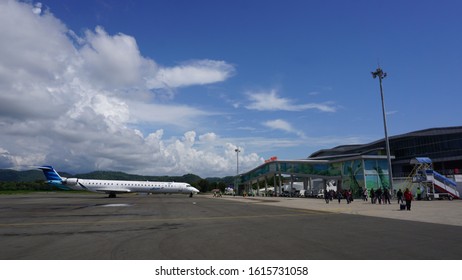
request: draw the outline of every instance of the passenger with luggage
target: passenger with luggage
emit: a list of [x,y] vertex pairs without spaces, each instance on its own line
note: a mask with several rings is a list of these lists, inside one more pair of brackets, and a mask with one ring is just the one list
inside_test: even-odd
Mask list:
[[411,209],[411,201],[413,200],[413,196],[411,192],[410,192],[408,188],[407,187],[404,193],[404,198],[406,202],[406,208],[409,212]]

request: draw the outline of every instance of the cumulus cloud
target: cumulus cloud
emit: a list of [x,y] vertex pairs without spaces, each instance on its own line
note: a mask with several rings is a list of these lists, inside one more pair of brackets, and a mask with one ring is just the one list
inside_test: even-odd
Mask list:
[[312,103],[298,104],[294,101],[289,99],[278,96],[277,91],[274,89],[268,92],[248,92],[247,96],[250,102],[251,103],[245,107],[248,109],[262,111],[302,111],[312,109],[316,109],[323,112],[335,112],[336,108],[328,104]]
[[[33,5],[15,1],[0,1],[0,84],[0,168],[11,168],[22,169],[45,164],[52,164],[59,170],[79,172],[97,169],[118,170],[143,174],[162,174],[179,175],[187,173],[195,173],[202,176],[223,176],[231,174],[235,163],[231,143],[211,132],[198,136],[192,128],[195,121],[211,115],[199,109],[188,105],[155,103],[153,96],[158,90],[214,83],[224,81],[234,74],[234,67],[226,62],[206,59],[185,62],[177,66],[159,66],[153,59],[142,56],[134,37],[122,33],[110,35],[100,26],[79,36],[70,30],[39,3]],[[261,159],[255,154],[243,155],[242,165],[250,168],[260,163]],[[173,126],[187,132],[182,135],[166,137],[164,128]],[[209,143],[214,149],[207,148],[203,143]]]
[[138,85],[142,76],[142,63],[148,63],[148,61],[141,56],[136,41],[133,37],[123,34],[119,34],[112,36],[106,33],[102,27],[98,26],[94,31],[87,31],[83,46],[79,51],[84,68],[93,82],[98,81],[101,86],[112,86],[116,88],[127,86]]

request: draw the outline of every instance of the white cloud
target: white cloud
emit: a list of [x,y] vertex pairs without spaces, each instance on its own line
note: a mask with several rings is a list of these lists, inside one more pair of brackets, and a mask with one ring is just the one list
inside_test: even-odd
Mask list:
[[216,140],[217,139],[217,135],[215,133],[211,132],[212,133],[207,133],[199,136],[199,140],[203,142],[212,142]]
[[164,88],[174,88],[195,85],[201,85],[224,81],[233,75],[234,71],[234,67],[231,65],[223,61],[205,60],[196,60],[194,61],[190,61],[181,65],[167,68],[167,67],[159,69],[155,76],[148,80],[148,87],[153,89]]
[[301,131],[297,130],[288,122],[280,119],[276,119],[276,120],[267,121],[263,123],[263,125],[272,129],[285,131],[286,132],[297,134],[299,136],[304,137],[304,133]]
[[264,122],[264,125],[273,129],[277,129],[289,132],[295,131],[294,130],[292,126],[292,125],[285,121],[280,119],[275,120]]
[[[52,164],[59,170],[74,172],[90,171],[95,169],[118,170],[143,174],[160,174],[177,175],[193,173],[203,176],[222,176],[234,174],[235,156],[230,149],[232,145],[211,132],[199,136],[190,128],[197,126],[196,122],[212,114],[188,105],[154,103],[153,90],[208,84],[224,81],[233,75],[234,67],[226,62],[206,59],[186,62],[178,66],[166,67],[158,65],[153,59],[142,56],[134,37],[123,34],[109,35],[101,26],[79,37],[39,4],[33,5],[15,1],[0,1],[0,87],[0,168],[27,168],[44,164]],[[251,168],[261,163],[259,155],[242,153],[242,167]],[[165,127],[173,127],[186,131],[183,136],[166,136]]]
[[86,31],[85,43],[79,52],[81,56],[83,67],[88,74],[88,78],[95,82],[106,87],[111,86],[116,87],[138,85],[142,76],[142,65],[145,60],[140,54],[136,41],[133,37],[123,34],[119,34],[111,36],[104,31],[102,27],[98,26],[94,31]]
[[41,14],[42,10],[42,3],[38,2],[39,3],[36,3],[32,9],[32,12],[35,14]]
[[126,101],[130,108],[130,123],[147,123],[159,125],[173,125],[182,128],[193,126],[194,121],[200,118],[212,115],[213,113],[208,112],[186,105],[163,104],[145,103],[137,101]]
[[294,101],[289,99],[279,97],[276,90],[273,89],[269,92],[248,92],[247,95],[251,103],[245,107],[248,109],[262,111],[302,111],[312,109],[316,109],[323,112],[335,112],[336,108],[332,106],[327,103],[322,104],[316,103],[312,103],[298,104]]

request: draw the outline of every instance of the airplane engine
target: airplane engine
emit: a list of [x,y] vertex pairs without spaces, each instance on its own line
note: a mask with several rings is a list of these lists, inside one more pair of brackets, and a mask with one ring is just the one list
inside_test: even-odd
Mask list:
[[64,185],[73,186],[77,185],[78,181],[78,178],[68,178],[63,181]]

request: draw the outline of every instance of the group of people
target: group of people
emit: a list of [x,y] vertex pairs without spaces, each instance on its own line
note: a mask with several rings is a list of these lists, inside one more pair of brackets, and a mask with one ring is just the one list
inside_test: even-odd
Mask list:
[[341,200],[344,198],[346,200],[347,204],[351,203],[353,200],[353,196],[351,190],[346,190],[346,189],[342,191],[338,191],[330,190],[331,191],[324,190],[324,198],[326,202],[327,203],[328,203],[334,199],[338,199],[338,203],[341,203]]
[[[381,204],[383,199],[385,205],[386,203],[391,204],[390,201],[391,196],[389,191],[386,187],[382,192],[382,188],[378,188],[377,190],[371,189],[370,192],[371,201],[374,205],[377,201]],[[396,195],[398,202],[398,204],[405,204],[406,209],[410,211],[411,209],[411,201],[413,200],[413,196],[411,191],[407,188],[404,192],[404,194],[400,188],[396,194]],[[367,190],[364,190],[364,195],[367,196],[367,192]],[[365,200],[367,201],[367,197],[366,198]]]
[[221,191],[213,191],[213,197],[222,197],[222,195]]
[[[384,204],[391,204],[390,200],[391,196],[389,190],[386,188],[385,187],[383,191],[382,188],[378,188],[377,190],[371,189],[370,192],[371,203],[376,205],[377,201],[381,205],[383,200]],[[363,197],[366,196],[365,200],[367,201],[367,190],[364,190]]]
[[[388,188],[379,188],[375,190],[373,189],[368,190],[364,189],[362,193],[362,197],[363,201],[368,201],[369,196],[372,204],[379,204],[387,204],[391,204],[391,195]],[[353,196],[351,190],[336,191],[330,190],[331,191],[324,190],[324,198],[327,204],[328,203],[337,197],[339,204],[343,198],[347,201],[347,205],[353,201]],[[411,210],[411,202],[413,199],[413,195],[411,191],[407,187],[403,194],[400,188],[396,194],[398,204],[405,204],[405,208],[409,211]]]

